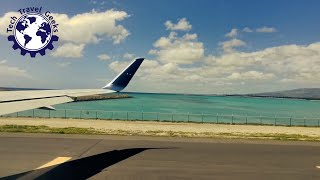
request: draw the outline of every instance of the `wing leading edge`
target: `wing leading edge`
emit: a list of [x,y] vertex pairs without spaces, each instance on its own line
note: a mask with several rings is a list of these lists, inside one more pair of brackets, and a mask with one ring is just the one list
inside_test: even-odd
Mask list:
[[81,96],[90,95],[111,93],[118,92],[122,90],[127,86],[137,70],[140,66],[144,59],[145,58],[139,58],[135,60],[118,75],[109,83],[101,89],[87,89],[53,90],[38,90],[16,91],[0,91],[0,115],[1,115],[32,109],[44,107],[50,107],[48,106],[74,101],[74,98]]

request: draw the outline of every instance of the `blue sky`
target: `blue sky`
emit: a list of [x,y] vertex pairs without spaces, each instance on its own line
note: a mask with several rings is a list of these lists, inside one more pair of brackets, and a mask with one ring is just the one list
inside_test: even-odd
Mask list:
[[[319,87],[317,80],[320,76],[317,70],[320,65],[320,47],[319,1],[285,0],[278,1],[230,0],[202,0],[198,1],[190,0],[163,0],[159,1],[139,0],[124,0],[56,1],[24,1],[13,0],[0,3],[0,25],[2,33],[0,33],[0,76],[1,86],[55,88],[94,88],[101,87],[111,79],[127,64],[135,57],[144,57],[148,58],[126,91],[159,92],[199,93],[241,93],[269,91],[305,87]],[[60,23],[58,35],[60,39],[53,51],[47,50],[47,56],[31,58],[27,55],[22,56],[11,48],[12,43],[6,40],[7,36],[4,31],[8,24],[7,15],[15,12],[19,9],[32,6],[43,7],[44,11],[48,10],[53,13],[56,20]],[[107,25],[101,25],[104,21],[98,21],[99,17],[105,19]],[[73,40],[66,37],[71,32]],[[81,21],[82,25],[73,25]],[[71,48],[68,52],[62,51]],[[103,32],[98,28],[104,28]],[[117,14],[117,18],[112,17]]]

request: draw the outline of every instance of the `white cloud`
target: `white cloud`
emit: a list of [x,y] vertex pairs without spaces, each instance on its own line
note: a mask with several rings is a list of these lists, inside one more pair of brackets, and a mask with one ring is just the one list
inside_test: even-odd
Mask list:
[[[94,10],[90,12],[75,15],[70,17],[66,14],[62,14],[54,13],[51,14],[54,18],[58,25],[59,32],[57,34],[59,37],[59,41],[64,41],[64,44],[58,47],[56,51],[51,54],[56,57],[79,58],[83,56],[83,51],[86,44],[91,43],[97,43],[103,39],[108,38],[112,40],[114,44],[118,44],[124,40],[130,34],[128,30],[122,26],[117,23],[129,17],[127,13],[123,11],[119,11],[112,9],[102,12],[98,12]],[[8,24],[13,16],[19,17],[21,15],[16,12],[9,12],[0,17],[0,24]],[[6,28],[0,28],[0,34],[7,36]]]
[[231,39],[231,40],[223,42],[220,43],[220,45],[224,51],[224,52],[229,53],[233,52],[234,50],[235,52],[234,48],[237,47],[245,46],[247,44],[243,41],[238,39]]
[[167,30],[174,30],[187,31],[192,29],[192,25],[188,22],[186,18],[184,18],[180,19],[177,23],[178,24],[175,24],[170,21],[169,20],[165,22],[165,27],[166,25]]
[[271,79],[275,77],[274,74],[270,73],[265,73],[252,70],[253,71],[241,72],[240,73],[236,72],[232,73],[231,75],[227,77],[228,79],[235,80],[267,80]]
[[97,12],[93,10],[91,12],[80,14],[70,17],[65,14],[52,14],[56,20],[60,25],[58,34],[61,39],[67,41],[75,43],[96,43],[105,37],[108,37],[112,39],[114,44],[118,44],[126,38],[130,34],[128,30],[121,25],[118,25],[117,22],[121,21],[129,17],[127,13],[123,11],[119,11],[113,9],[103,12]]
[[245,32],[250,33],[254,31],[248,27],[245,27],[245,29],[244,27],[242,31]]
[[[190,78],[192,75],[193,79],[195,74],[188,74],[188,71],[189,73],[191,69],[185,69],[181,68],[175,63],[166,63],[162,64],[156,60],[151,60],[145,59],[138,71],[136,76],[143,80],[148,80],[157,82],[161,82],[176,81],[175,79],[180,77],[183,79]],[[126,61],[122,62],[118,61],[116,61],[109,64],[109,68],[114,71],[114,72],[119,73],[130,63],[130,61]]]
[[225,36],[231,38],[235,38],[238,34],[238,29],[234,28],[229,32],[230,33],[225,34]]
[[[159,92],[202,93],[236,93],[263,92],[267,89],[271,91],[286,87],[290,84],[290,87],[310,87],[318,86],[318,81],[320,78],[320,43],[315,43],[304,46],[302,45],[287,45],[268,48],[252,52],[246,52],[234,51],[227,53],[223,53],[220,55],[211,55],[203,56],[198,67],[190,66],[185,66],[182,64],[157,60],[146,60],[138,71],[135,83],[130,86],[133,89],[141,90],[141,87],[149,91]],[[109,68],[115,71],[120,72],[130,61],[125,62],[115,62],[110,64]],[[236,44],[243,44],[241,43],[233,43]]]
[[[233,38],[231,40],[219,43],[223,52],[219,55],[205,55],[203,43],[198,41],[197,34],[187,33],[183,35],[179,35],[175,32],[170,32],[168,36],[161,37],[153,43],[154,48],[149,51],[149,54],[154,55],[155,60],[146,60],[137,73],[136,88],[134,84],[131,87],[139,89],[141,86],[152,91],[159,92],[195,92],[200,93],[243,92],[262,91],[267,87],[271,87],[282,86],[283,79],[292,79],[293,73],[286,73],[278,71],[273,63],[280,64],[276,61],[284,61],[286,56],[281,53],[289,54],[301,49],[296,47],[296,51],[294,47],[281,46],[252,52],[241,52],[235,48],[246,46],[246,42],[239,39]],[[129,62],[115,62],[108,67],[113,70],[121,71]],[[234,30],[229,33],[228,37],[233,37],[237,36],[238,31]],[[249,88],[252,83],[259,84],[253,88]],[[198,50],[199,54],[192,52],[192,49]],[[311,77],[304,72],[303,77]],[[296,54],[306,54],[302,51]],[[283,65],[280,69],[286,69]],[[287,61],[282,64],[288,64]],[[193,64],[199,62],[194,65],[186,65]],[[238,89],[241,85],[241,90]],[[251,29],[245,31],[252,31]]]
[[257,28],[256,30],[257,32],[264,33],[272,33],[278,31],[273,27],[269,27],[263,26],[265,27]]
[[126,53],[123,55],[123,58],[131,60],[133,59],[135,55],[134,54]]
[[7,62],[7,60],[1,60],[0,62],[0,66],[2,64],[6,64]]
[[115,61],[109,64],[109,68],[111,69],[118,74],[119,73],[127,66],[128,66],[130,62],[128,62],[130,61],[126,62]]
[[59,46],[55,51],[51,53],[52,56],[57,57],[75,58],[79,58],[83,56],[83,52],[85,45],[86,44],[79,44],[79,45],[71,43],[66,43],[64,44]]
[[97,56],[99,60],[103,61],[107,61],[111,59],[111,57],[107,54],[101,54]]
[[291,45],[287,45],[275,47],[267,48],[263,50],[248,53],[244,52],[235,52],[228,54],[224,54],[220,56],[210,56],[210,58],[207,58],[206,62],[209,66],[221,68],[226,68],[225,72],[229,72],[231,74],[235,71],[242,75],[245,72],[250,71],[254,71],[261,72],[264,74],[274,74],[278,80],[285,79],[295,80],[296,83],[300,82],[304,82],[315,83],[320,77],[320,73],[318,70],[320,67],[320,43],[314,43],[307,46]]
[[[320,72],[320,43],[314,43],[307,45],[287,45],[267,48],[251,52],[242,52],[236,48],[246,46],[246,42],[236,38],[233,38],[227,41],[219,43],[223,52],[218,52],[217,55],[209,54],[205,55],[204,51],[205,49],[204,44],[198,40],[198,35],[195,33],[170,32],[168,36],[159,37],[158,41],[154,41],[153,48],[148,52],[154,56],[152,60],[148,59],[144,61],[133,80],[134,82],[127,88],[131,89],[159,92],[202,93],[218,93],[226,92],[231,93],[259,91],[272,90],[272,88],[287,87],[288,84],[292,84],[296,87],[302,86],[306,87],[311,86],[319,86]],[[84,31],[83,35],[84,39],[69,39],[65,36],[61,34],[61,40],[65,42],[53,53],[54,56],[65,57],[81,57],[86,44],[98,42],[105,37],[110,37],[115,44],[117,38],[113,38],[111,31],[103,32],[98,32],[94,26],[94,33]],[[3,60],[0,63],[0,77],[12,77],[15,79],[20,79],[14,77],[31,77],[26,70],[9,65],[7,61]],[[81,37],[79,30],[83,26],[71,23],[78,19],[78,15],[70,17],[60,14],[58,18],[62,19],[65,18],[67,23],[59,27],[59,31],[68,26],[73,28],[75,35],[70,32],[64,33],[70,33],[72,37]],[[122,56],[127,61],[117,61],[109,63],[109,68],[115,72],[118,73],[132,61],[133,54],[126,53]],[[174,25],[170,20],[166,25],[167,29],[173,31],[187,31],[193,28],[187,20],[181,20]],[[253,30],[262,32],[275,32],[276,28],[264,27]],[[103,13],[91,12],[82,14],[80,16],[88,16],[103,17]],[[244,32],[253,32],[248,26],[248,29],[236,30],[237,34]],[[121,18],[113,17],[114,23],[112,27],[116,27]],[[0,24],[5,24],[8,22],[0,18]],[[60,63],[60,66],[64,67],[71,63]],[[230,37],[237,37],[234,32]],[[117,32],[122,37],[122,32]],[[123,20],[129,16],[126,14]],[[179,24],[180,21],[185,22]]]
[[174,63],[183,64],[191,64],[202,59],[204,55],[204,50],[203,43],[198,41],[197,38],[197,34],[188,34],[188,33],[181,37],[178,36],[176,32],[171,32],[168,37],[162,37],[157,40],[153,45],[156,49],[149,50],[149,54],[156,55],[156,58],[160,61],[164,63],[170,63],[170,62]]
[[10,78],[24,78],[22,79],[28,78],[32,78],[30,74],[25,70],[18,67],[12,66],[7,64],[7,60],[3,60],[1,61],[0,62],[0,73],[1,79],[5,79],[8,80]]
[[58,66],[63,68],[68,66],[72,64],[69,62],[58,62],[57,64]]
[[[146,72],[150,72],[154,70],[154,68],[160,67],[160,65],[158,61],[154,60],[145,59],[143,63],[141,65],[138,72],[142,73],[141,72],[141,71]],[[110,63],[109,66],[110,69],[118,74],[119,73],[133,61],[129,60],[127,61],[115,61]]]
[[90,0],[89,3],[89,4],[93,4],[94,5],[98,3],[96,0]]
[[[114,44],[118,44],[124,40],[130,34],[128,30],[122,26],[117,23],[129,17],[129,15],[124,11],[119,11],[112,9],[101,12],[97,12],[93,10],[90,12],[75,15],[70,17],[66,14],[51,13],[58,24],[58,28],[59,32],[57,34],[60,38],[59,40],[71,42],[78,44],[96,43],[105,38],[106,37],[111,38]],[[13,16],[19,17],[21,15],[16,12],[7,12],[4,16],[0,17],[0,24],[7,24],[10,22],[10,18]],[[0,34],[7,35],[6,28],[1,28]]]
[[[11,17],[15,17],[14,16],[18,18],[20,15],[20,13],[16,12],[9,12],[5,14],[3,15],[5,16],[0,17],[0,24],[2,25],[9,25],[11,18]],[[6,36],[10,35],[7,32],[7,26],[5,29],[4,26],[1,27],[3,28],[0,28],[0,34]]]

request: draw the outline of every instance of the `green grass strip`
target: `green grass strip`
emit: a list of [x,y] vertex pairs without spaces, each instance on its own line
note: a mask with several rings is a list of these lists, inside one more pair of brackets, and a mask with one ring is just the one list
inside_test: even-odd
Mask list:
[[148,136],[173,137],[208,138],[217,138],[240,139],[263,139],[274,140],[297,141],[320,141],[320,137],[309,136],[297,134],[280,134],[252,133],[248,134],[238,133],[215,133],[211,132],[197,133],[192,132],[170,131],[141,131],[119,130],[100,130],[92,128],[79,128],[75,127],[59,128],[44,126],[15,125],[4,125],[0,127],[0,132],[30,133],[41,133],[64,134],[75,134],[98,135],[110,135],[133,136]]

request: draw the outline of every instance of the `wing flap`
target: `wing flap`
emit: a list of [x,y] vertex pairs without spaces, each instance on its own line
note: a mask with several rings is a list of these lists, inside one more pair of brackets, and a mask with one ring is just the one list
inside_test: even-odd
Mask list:
[[72,102],[73,100],[72,98],[68,97],[64,96],[66,97],[56,97],[40,99],[27,100],[23,101],[16,101],[4,103],[0,103],[0,115],[8,114],[21,111],[33,109],[47,106],[59,104],[63,103]]
[[74,89],[76,90],[42,90],[22,91],[0,91],[0,103],[5,102],[17,101],[26,100],[39,99],[43,98],[56,97],[60,97],[64,96],[75,97],[81,96],[98,94],[111,93],[116,92],[111,90],[97,89],[84,89],[78,90]]

